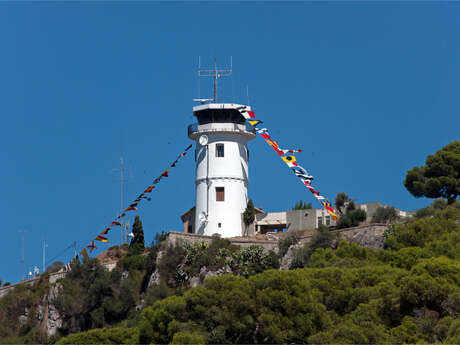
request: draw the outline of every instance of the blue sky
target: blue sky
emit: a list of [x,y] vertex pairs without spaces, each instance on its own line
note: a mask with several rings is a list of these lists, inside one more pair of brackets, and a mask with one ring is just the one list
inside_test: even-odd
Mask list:
[[[247,85],[251,105],[282,146],[304,149],[297,159],[315,178],[314,185],[331,200],[339,192],[346,192],[358,202],[378,201],[411,211],[429,204],[430,200],[413,198],[401,184],[406,171],[415,165],[423,165],[426,156],[459,137],[460,121],[458,95],[460,87],[459,3],[319,2],[269,3],[183,3],[63,2],[59,3],[0,3],[0,83],[2,131],[0,138],[0,208],[2,239],[0,246],[0,280],[14,282],[20,278],[20,229],[25,230],[26,268],[36,265],[41,268],[41,240],[46,235],[48,259],[52,259],[76,240],[80,250],[119,213],[120,197],[117,176],[112,170],[118,167],[121,146],[132,176],[127,188],[127,200],[133,199],[190,143],[186,130],[192,122],[192,99],[198,96],[197,64],[199,55],[205,65],[215,57],[222,66],[233,57],[234,75],[224,81],[223,94],[228,100],[245,103]],[[258,138],[250,143],[251,157],[249,194],[256,204],[269,211],[290,209],[299,199],[316,204],[311,195],[268,146]],[[142,217],[147,243],[157,231],[181,229],[180,215],[194,204],[194,155],[188,155],[160,184],[149,202],[142,204],[138,214]],[[211,80],[201,79],[200,96],[211,94]],[[119,233],[111,232],[112,244],[119,244]],[[72,249],[55,259],[70,260]]]

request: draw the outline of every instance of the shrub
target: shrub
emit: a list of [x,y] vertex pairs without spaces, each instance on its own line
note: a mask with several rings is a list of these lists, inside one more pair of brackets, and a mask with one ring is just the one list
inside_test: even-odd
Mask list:
[[348,208],[346,214],[339,218],[339,219],[337,223],[337,228],[346,228],[358,226],[361,222],[366,220],[366,213],[365,211],[360,209],[354,210],[348,210]]
[[278,253],[280,258],[282,258],[287,252],[290,247],[298,243],[298,240],[296,236],[292,235],[285,237],[280,239],[278,243],[278,249],[279,249]]
[[373,215],[372,220],[373,223],[386,223],[391,222],[397,219],[398,218],[398,214],[395,208],[391,206],[387,206],[385,207],[378,207],[375,214]]

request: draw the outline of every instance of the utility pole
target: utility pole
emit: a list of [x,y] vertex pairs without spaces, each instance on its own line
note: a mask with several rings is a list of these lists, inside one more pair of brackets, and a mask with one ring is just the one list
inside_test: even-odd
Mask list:
[[43,235],[42,253],[42,275],[45,271],[46,267],[45,268],[46,260],[46,248],[48,245],[46,244],[45,235]]
[[[126,187],[125,186],[125,182],[129,182],[128,173],[127,169],[126,169],[123,155],[121,152],[120,157],[120,168],[118,169],[113,169],[113,172],[120,172],[120,180],[118,180],[120,183],[120,214],[123,213],[124,209],[125,191]],[[126,227],[130,225],[124,224],[122,224],[121,228],[120,226],[121,231],[120,236],[120,244],[126,243],[125,242],[125,230],[127,235]]]
[[18,230],[19,233],[21,233],[21,279],[20,279],[21,281],[24,280],[24,235],[25,231],[23,230]]

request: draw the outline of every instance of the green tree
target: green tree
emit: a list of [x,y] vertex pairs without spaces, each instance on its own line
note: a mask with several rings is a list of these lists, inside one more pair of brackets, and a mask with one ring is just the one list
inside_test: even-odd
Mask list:
[[340,217],[336,225],[339,229],[342,228],[347,228],[351,227],[358,226],[361,222],[366,220],[366,213],[364,210],[360,209],[354,209],[349,206],[351,205],[349,205],[345,214]]
[[300,201],[296,203],[292,209],[293,210],[299,210],[312,209],[312,205],[311,203],[307,203],[301,200]]
[[388,223],[393,221],[397,219],[398,218],[398,214],[396,210],[393,206],[384,206],[382,207],[378,207],[375,213],[372,218],[372,222],[375,223]]
[[51,265],[46,268],[46,272],[50,272],[50,273],[59,271],[60,269],[64,267],[64,263],[61,261],[54,261]]
[[188,331],[182,331],[184,332],[179,332],[174,334],[173,338],[170,344],[177,345],[189,344],[198,345],[205,345],[206,341],[204,336],[198,332]]
[[320,248],[325,249],[332,247],[337,237],[336,233],[330,231],[328,227],[322,224],[320,224],[317,230],[311,239],[309,243],[305,244],[302,248],[295,250],[293,260],[291,264],[291,268],[297,268],[304,267],[309,261],[311,256],[315,251],[315,250]]
[[243,214],[243,221],[245,225],[245,235],[248,235],[248,227],[254,222],[256,213],[254,205],[252,200],[250,199],[247,204],[247,206]]
[[138,333],[137,328],[132,328],[112,327],[114,328],[94,329],[88,331],[72,334],[60,339],[56,344],[133,344],[137,343]]
[[344,192],[340,192],[336,195],[335,202],[336,209],[340,215],[343,215],[345,212],[345,208],[350,201],[352,201],[349,196],[345,193]]
[[409,192],[416,197],[421,197],[436,198],[441,197],[447,199],[448,203],[452,204],[460,193],[460,141],[454,141],[436,152],[434,155],[428,155],[424,166],[416,166],[408,171],[403,183]]
[[144,238],[144,233],[142,223],[139,216],[137,215],[133,224],[132,231],[134,235],[134,236],[130,243],[129,248],[129,252],[133,253],[134,254],[142,253],[145,247]]
[[282,238],[278,241],[278,254],[281,259],[287,252],[290,247],[298,243],[298,240],[296,236],[294,235],[289,235],[289,236]]

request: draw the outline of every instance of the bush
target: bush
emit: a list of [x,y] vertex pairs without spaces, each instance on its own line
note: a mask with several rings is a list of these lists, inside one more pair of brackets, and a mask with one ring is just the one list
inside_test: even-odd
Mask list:
[[366,220],[366,212],[363,210],[359,209],[357,210],[347,210],[346,214],[339,218],[338,222],[337,223],[337,228],[341,229],[342,228],[346,228],[358,226],[361,222]]
[[127,328],[115,327],[113,328],[95,329],[84,332],[72,334],[60,339],[56,344],[134,344],[138,343],[138,332],[137,328]]
[[287,252],[290,247],[298,243],[298,240],[296,236],[292,235],[291,235],[284,238],[281,238],[278,243],[278,249],[279,249],[278,253],[280,258],[282,258]]
[[324,249],[332,247],[337,237],[337,233],[331,232],[327,226],[320,224],[319,228],[312,237],[309,243],[305,244],[303,247],[298,249],[294,251],[294,256],[290,267],[291,269],[304,267],[309,261],[311,256],[316,249],[322,248]]
[[397,219],[398,218],[398,214],[395,208],[391,206],[386,206],[388,207],[378,207],[375,214],[373,215],[372,220],[373,223],[386,223],[391,222]]

